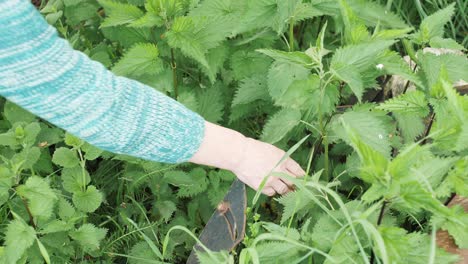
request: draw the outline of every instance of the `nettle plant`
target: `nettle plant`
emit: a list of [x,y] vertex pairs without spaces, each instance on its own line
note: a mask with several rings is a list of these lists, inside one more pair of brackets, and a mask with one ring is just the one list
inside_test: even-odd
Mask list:
[[[428,263],[451,263],[457,258],[435,246],[435,232],[439,229],[448,230],[459,247],[468,248],[467,233],[468,217],[461,207],[446,208],[443,203],[454,194],[467,196],[468,101],[453,88],[454,83],[468,79],[468,62],[464,54],[465,48],[452,39],[444,38],[444,25],[450,20],[455,8],[453,4],[425,18],[417,29],[409,27],[395,14],[375,3],[362,0],[289,0],[285,1],[183,0],[51,0],[42,2],[41,13],[73,46],[111,69],[114,73],[143,82],[178,100],[210,121],[222,124],[286,149],[292,147],[293,157],[307,168],[307,176],[295,181],[297,189],[288,195],[271,200],[255,195],[248,211],[249,230],[242,246],[235,252],[198,252],[200,263]],[[183,263],[195,242],[194,235],[199,232],[236,177],[230,172],[184,164],[178,166],[162,164],[104,152],[30,114],[9,102],[2,102],[3,115],[0,124],[0,236],[5,247],[0,247],[0,263],[95,263]],[[404,80],[401,89],[391,88],[393,74]],[[442,49],[442,54],[427,52],[428,47]]]

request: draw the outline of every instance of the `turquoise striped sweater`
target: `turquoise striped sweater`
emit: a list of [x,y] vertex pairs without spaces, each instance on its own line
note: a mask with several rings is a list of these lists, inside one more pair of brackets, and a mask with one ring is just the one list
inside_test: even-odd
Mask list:
[[90,59],[81,52],[73,50],[67,41],[59,37],[55,28],[49,26],[40,14],[28,0],[0,0],[0,95],[28,110],[34,114],[58,126],[98,147],[111,152],[130,155],[149,160],[170,163],[177,163],[186,161],[193,156],[200,146],[204,132],[204,119],[177,102],[152,88],[133,80],[115,75],[109,71],[101,64]]

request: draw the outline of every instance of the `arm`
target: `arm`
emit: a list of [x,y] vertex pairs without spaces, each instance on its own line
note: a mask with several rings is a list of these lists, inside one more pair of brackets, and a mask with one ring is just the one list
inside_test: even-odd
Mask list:
[[[0,90],[1,95],[39,116],[96,146],[112,152],[125,154],[149,160],[170,163],[189,161],[199,164],[212,166],[233,171],[240,179],[251,187],[257,189],[261,181],[277,164],[285,152],[273,146],[244,136],[237,132],[205,121],[197,114],[189,110],[179,103],[152,88],[133,80],[116,76],[99,63],[91,60],[84,54],[71,48],[67,41],[58,37],[55,29],[47,24],[43,18],[27,0],[0,0]],[[293,185],[289,182],[271,176],[263,190],[264,194],[284,193]],[[294,160],[288,159],[274,170],[300,177],[304,172]]]
[[116,76],[99,63],[90,59],[83,53],[73,50],[67,41],[58,37],[55,29],[49,25],[27,0],[0,0],[0,94],[20,106],[100,148],[116,153],[122,153],[150,160],[171,163],[187,161],[199,147],[204,134],[204,119],[197,114],[189,110],[179,103],[152,88],[130,79]]

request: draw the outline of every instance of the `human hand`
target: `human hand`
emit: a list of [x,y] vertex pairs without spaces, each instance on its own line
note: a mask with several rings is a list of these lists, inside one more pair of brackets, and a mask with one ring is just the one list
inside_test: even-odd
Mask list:
[[[212,166],[232,171],[243,182],[257,191],[263,179],[268,176],[271,172],[280,172],[285,173],[293,177],[299,177],[306,174],[302,169],[295,161],[290,158],[286,158],[281,164],[278,164],[284,156],[285,152],[274,146],[251,138],[247,138],[238,132],[207,122],[206,121],[204,138],[198,151],[190,160],[194,163]],[[293,188],[293,184],[287,180],[270,175],[261,192],[270,196],[277,194],[284,194]]]
[[[293,177],[300,177],[305,175],[305,171],[295,161],[288,157],[280,164],[277,163],[284,157],[285,152],[273,145],[250,138],[245,138],[245,148],[243,157],[235,168],[231,169],[240,180],[252,188],[257,190],[264,178],[272,172],[279,172],[287,174]],[[274,193],[284,194],[293,189],[294,184],[290,181],[286,179],[276,177],[271,174],[267,180],[261,192],[271,197]]]

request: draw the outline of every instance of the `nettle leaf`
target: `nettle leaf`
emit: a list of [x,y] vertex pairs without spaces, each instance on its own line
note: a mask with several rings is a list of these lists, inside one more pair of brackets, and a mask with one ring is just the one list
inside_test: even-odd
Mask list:
[[104,7],[107,16],[105,20],[101,23],[101,27],[108,27],[122,25],[130,23],[135,21],[139,18],[143,16],[143,12],[136,6],[113,1],[111,0],[98,0],[99,4]]
[[47,219],[51,217],[55,203],[58,198],[54,191],[50,188],[49,183],[42,178],[36,176],[32,176],[27,180],[25,184],[18,187],[17,192],[20,196],[25,197],[28,201],[29,210],[33,216],[42,218]]
[[[379,226],[378,230],[382,237],[384,243],[387,256],[390,263],[403,263],[402,260],[410,253],[407,249],[411,247],[410,241],[408,236],[406,230],[398,227],[388,226]],[[379,250],[375,250],[380,258],[382,256],[382,252]]]
[[278,142],[300,122],[302,116],[300,111],[296,109],[285,108],[281,110],[272,116],[268,121],[265,126],[261,137],[262,141],[264,141],[272,144]]
[[461,248],[468,248],[468,237],[466,236],[466,232],[468,225],[468,213],[466,213],[464,209],[461,205],[457,205],[453,207],[448,209],[448,214],[442,217],[439,215],[435,216],[436,221],[442,222],[441,228],[448,231],[452,235],[455,240],[456,244]]
[[185,92],[180,92],[180,93],[177,98],[177,102],[178,101],[181,103],[186,107],[191,110],[195,112],[198,112],[199,105],[198,104],[198,100],[194,92],[190,91],[183,91]]
[[156,261],[158,257],[153,251],[146,241],[141,241],[137,243],[131,248],[130,253],[128,257],[128,262],[131,264],[150,264],[161,263]]
[[375,108],[379,109],[400,114],[409,114],[414,115],[418,117],[426,117],[429,113],[428,102],[424,93],[420,91],[416,90],[414,91],[409,91],[397,97],[392,98],[387,100]]
[[146,74],[155,75],[159,73],[163,70],[163,65],[161,60],[159,57],[159,51],[155,44],[147,43],[141,43],[135,45],[127,51],[123,57],[115,64],[112,70],[115,74],[124,76],[133,77],[138,77]]
[[77,209],[81,210],[81,211],[89,213],[93,212],[98,209],[101,204],[103,200],[103,194],[92,185],[91,185],[87,187],[86,191],[79,191],[74,193],[72,198],[73,202]]
[[376,41],[354,45],[350,45],[337,49],[334,54],[331,61],[331,67],[333,70],[337,66],[352,65],[356,67],[358,71],[364,70],[372,64],[378,56],[380,54],[395,42],[391,40],[389,41]]
[[395,118],[397,122],[400,131],[403,136],[404,142],[409,143],[414,142],[415,139],[423,134],[426,128],[426,127],[422,118],[412,114],[408,114],[404,113],[400,114],[394,113],[393,115]]
[[189,186],[181,186],[177,194],[178,197],[182,197],[183,198],[188,197],[192,197],[206,190],[208,186],[206,171],[201,168],[194,168],[190,173],[191,181],[192,179],[192,184]]
[[419,212],[423,209],[430,211],[434,213],[439,212],[437,213],[443,212],[445,207],[425,189],[423,187],[419,182],[415,181],[409,181],[411,182],[406,182],[400,185],[398,197],[394,200],[393,205],[400,210],[405,211],[409,213],[415,213]]
[[309,70],[301,66],[284,62],[276,61],[271,65],[268,75],[268,84],[269,92],[271,96],[275,101],[279,100],[286,91],[291,84],[296,80],[306,79],[309,75]]
[[103,152],[104,151],[100,149],[86,142],[85,142],[81,148],[85,153],[84,158],[89,161],[91,161],[97,159]]
[[426,85],[430,90],[433,96],[436,96],[432,90],[441,77],[442,68],[444,68],[448,78],[449,82],[453,83],[457,82],[461,80],[468,81],[468,60],[466,56],[462,56],[454,54],[443,54],[437,55],[429,53],[418,52],[417,56],[419,60],[419,64],[422,70],[423,76],[426,81]]
[[116,27],[109,27],[101,28],[101,30],[104,35],[108,40],[117,42],[121,44],[124,48],[129,48],[138,43],[143,43],[151,41],[151,28],[133,28],[122,26],[118,26]]
[[433,14],[423,19],[420,25],[419,31],[414,34],[414,39],[420,44],[429,42],[433,37],[442,37],[444,33],[444,25],[449,22],[454,12],[455,8],[455,2],[442,9],[439,10]]
[[61,147],[57,149],[56,149],[54,153],[52,158],[52,162],[65,168],[72,168],[78,165],[80,161],[75,151],[67,148]]
[[260,99],[269,99],[266,76],[263,74],[256,74],[246,78],[240,81],[240,85],[235,94],[233,99],[232,106],[235,106],[241,104],[247,104]]
[[257,52],[251,52],[244,50],[240,50],[233,53],[231,57],[231,65],[230,65],[236,80],[241,80],[247,77],[249,77],[255,74],[262,75],[266,75],[271,64],[272,60],[269,58]]
[[351,65],[345,65],[339,66],[335,64],[334,67],[333,71],[336,77],[342,81],[348,84],[353,93],[355,94],[359,101],[361,101],[364,90],[364,86],[363,81],[360,74],[358,70],[355,66]]
[[79,167],[76,167],[72,168],[64,168],[62,171],[61,175],[63,187],[65,190],[71,193],[78,192],[82,191],[90,182],[91,180],[89,174],[86,169]]
[[60,198],[58,204],[58,213],[59,217],[63,220],[67,220],[73,217],[75,214],[76,213],[75,209],[71,204],[71,203],[66,200],[62,198]]
[[181,186],[188,186],[192,185],[192,180],[191,176],[187,173],[183,171],[179,171],[175,170],[174,171],[170,171],[165,173],[164,176],[164,180],[168,183],[172,185],[180,187]]
[[153,210],[156,211],[157,214],[161,216],[161,217],[165,222],[169,221],[169,220],[177,209],[176,204],[172,201],[164,200],[166,201],[161,200],[157,200],[154,205],[154,206]]
[[23,220],[15,219],[8,224],[5,235],[5,245],[6,245],[4,253],[6,263],[16,263],[23,255],[33,244],[36,238],[36,233],[33,227],[27,225]]
[[433,48],[440,48],[456,50],[460,51],[464,51],[466,49],[465,48],[454,40],[449,38],[443,38],[438,36],[430,39],[430,46]]
[[433,248],[431,237],[425,233],[413,232],[407,235],[409,242],[410,247],[407,247],[406,250],[409,254],[400,262],[402,263],[427,264],[428,260],[434,257],[434,263],[456,263],[458,259],[458,256],[450,253],[439,247],[435,247],[435,253],[431,256]]
[[41,230],[40,232],[43,234],[54,233],[59,232],[63,232],[71,230],[73,227],[73,223],[66,222],[61,220],[53,220],[45,225]]
[[70,232],[70,237],[79,243],[83,248],[87,252],[93,251],[99,249],[99,245],[101,240],[106,236],[107,230],[102,228],[98,228],[92,224],[88,223],[83,225],[75,231]]
[[303,52],[287,52],[279,50],[267,49],[258,49],[256,51],[266,55],[270,57],[276,61],[292,64],[298,65],[303,67],[308,68],[312,67],[314,64],[313,60]]
[[301,257],[299,254],[301,250],[303,251],[304,249],[297,245],[287,242],[277,241],[279,242],[273,242],[259,243],[255,248],[258,253],[259,263],[290,263],[295,260]]
[[204,90],[200,92],[198,96],[199,104],[198,113],[205,118],[205,120],[215,123],[217,123],[221,121],[223,117],[224,111],[224,102],[225,98],[224,98],[219,86],[215,85],[212,87]]
[[400,76],[409,81],[410,81],[419,87],[423,87],[422,81],[419,76],[415,74],[408,64],[397,52],[393,51],[387,51],[377,59],[375,67],[380,71],[383,76],[383,74],[392,75],[396,75]]
[[299,109],[305,110],[311,107],[316,107],[310,105],[313,105],[318,97],[318,101],[321,101],[320,96],[320,79],[316,74],[310,75],[308,79],[302,80],[297,80],[290,84],[285,92],[276,102],[277,105],[284,107]]
[[[339,120],[341,120],[367,145],[376,151],[380,153],[385,157],[390,157],[391,148],[390,143],[389,136],[391,133],[391,127],[389,124],[389,117],[382,112],[369,109],[369,111],[356,111],[346,112],[333,122],[332,126],[332,130],[335,134],[335,136],[340,138],[349,144],[350,140],[350,136],[348,135],[346,130]],[[330,138],[333,139],[333,134]]]

